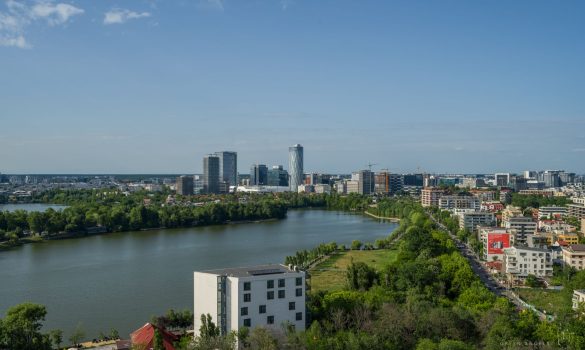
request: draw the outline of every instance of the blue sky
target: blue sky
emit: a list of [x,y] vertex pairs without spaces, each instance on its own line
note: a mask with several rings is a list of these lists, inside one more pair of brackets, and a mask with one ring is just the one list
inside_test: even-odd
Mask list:
[[427,1],[305,0],[65,1],[10,0],[0,2],[0,173],[199,173],[204,154],[221,150],[238,151],[240,172],[248,172],[250,163],[287,164],[288,146],[299,142],[305,146],[306,171],[345,172],[364,168],[368,161],[397,172],[422,170],[430,172],[487,172],[558,168],[585,173],[585,1]]

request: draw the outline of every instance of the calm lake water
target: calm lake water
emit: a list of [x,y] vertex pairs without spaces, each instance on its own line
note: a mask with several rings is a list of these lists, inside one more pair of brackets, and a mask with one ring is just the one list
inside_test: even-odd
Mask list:
[[377,221],[367,217],[323,210],[293,210],[285,220],[254,223],[180,229],[119,233],[76,239],[30,244],[12,250],[0,252],[0,318],[10,306],[27,301],[43,304],[48,308],[45,330],[57,328],[64,330],[66,339],[79,322],[90,340],[102,331],[107,334],[112,327],[117,329],[123,338],[150,320],[151,316],[165,313],[169,309],[192,309],[193,297],[193,271],[196,270],[283,262],[285,257],[301,249],[311,248],[323,242],[335,241],[339,244],[349,245],[354,238],[367,243],[388,235],[396,228],[396,224]]
[[50,208],[57,210],[62,210],[68,207],[63,205],[47,204],[42,204],[32,203],[30,204],[0,204],[0,211],[6,211],[13,212],[17,210],[34,211],[41,212],[45,211]]

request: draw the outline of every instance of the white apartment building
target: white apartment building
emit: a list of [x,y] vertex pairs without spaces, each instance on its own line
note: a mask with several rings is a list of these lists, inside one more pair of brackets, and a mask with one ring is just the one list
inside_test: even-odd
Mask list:
[[513,279],[524,279],[530,274],[540,277],[552,276],[553,272],[553,264],[551,251],[547,249],[523,247],[512,247],[504,249],[504,270],[509,277]]
[[458,215],[459,219],[459,229],[467,229],[472,232],[476,231],[477,227],[482,226],[492,226],[496,224],[495,215],[492,213],[488,212],[474,211],[473,209],[469,209],[465,211],[459,211],[457,215]]
[[305,301],[305,282],[306,276],[304,271],[299,271],[291,266],[272,264],[240,268],[232,268],[194,272],[194,330],[197,335],[201,324],[201,314],[210,314],[214,323],[219,327],[221,334],[227,334],[232,331],[237,331],[243,327],[255,328],[259,326],[279,328],[285,321],[294,326],[296,330],[304,330],[306,322]]
[[472,209],[476,211],[480,211],[480,201],[478,197],[472,196],[441,196],[439,200],[439,206],[442,210],[463,209]]

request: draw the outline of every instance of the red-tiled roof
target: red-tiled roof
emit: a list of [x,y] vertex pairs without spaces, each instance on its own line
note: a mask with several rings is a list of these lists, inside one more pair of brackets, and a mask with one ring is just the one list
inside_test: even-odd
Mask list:
[[163,343],[165,350],[175,350],[173,342],[177,340],[177,336],[165,330],[155,326],[150,323],[146,323],[143,327],[131,333],[131,338],[132,344],[139,344],[145,346],[147,350],[153,348],[154,342],[155,329],[158,329],[163,339]]

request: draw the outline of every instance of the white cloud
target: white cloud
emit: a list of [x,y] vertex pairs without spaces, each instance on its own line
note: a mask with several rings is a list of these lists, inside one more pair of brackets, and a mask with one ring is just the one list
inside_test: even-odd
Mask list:
[[292,5],[296,2],[293,0],[281,0],[280,2],[282,10],[285,11]]
[[51,25],[60,25],[66,23],[72,16],[83,14],[84,10],[76,7],[69,4],[63,3],[54,4],[49,2],[43,2],[37,4],[33,6],[31,10],[31,14],[34,19],[45,19]]
[[27,42],[25,38],[21,35],[14,37],[0,37],[0,46],[15,47],[24,49],[32,47],[27,43]]
[[105,15],[103,23],[107,25],[112,24],[121,24],[131,19],[136,19],[149,17],[152,15],[148,12],[144,12],[140,13],[132,11],[125,9],[113,9],[105,13]]
[[6,8],[5,12],[0,11],[0,46],[16,47],[21,48],[31,48],[25,37],[25,32],[29,25],[36,21],[44,20],[51,26],[62,25],[68,22],[74,16],[83,14],[85,10],[66,3],[57,3],[45,0],[25,1],[9,0],[5,2]]

